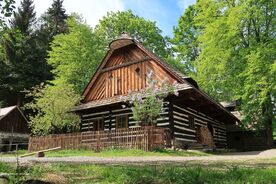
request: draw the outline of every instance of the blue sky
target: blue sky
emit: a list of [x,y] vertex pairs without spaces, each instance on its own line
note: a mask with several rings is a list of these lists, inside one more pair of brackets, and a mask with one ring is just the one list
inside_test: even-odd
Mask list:
[[196,0],[125,0],[125,6],[127,9],[131,9],[134,13],[140,16],[150,20],[155,21],[158,27],[163,31],[163,35],[167,35],[172,36],[173,32],[173,26],[176,26],[178,22],[179,17],[183,14],[184,10],[190,5],[195,3]]
[[[130,9],[137,15],[143,17],[148,20],[155,21],[158,27],[163,31],[163,35],[167,35],[172,36],[173,32],[173,26],[176,26],[179,18],[187,7],[195,2],[197,0],[64,0],[64,3],[63,3],[68,14],[75,12],[81,14],[90,26],[95,26],[102,17],[109,11],[121,11]],[[52,0],[34,0],[35,8],[38,16],[45,12],[52,2]],[[17,6],[20,2],[20,0],[16,0]]]

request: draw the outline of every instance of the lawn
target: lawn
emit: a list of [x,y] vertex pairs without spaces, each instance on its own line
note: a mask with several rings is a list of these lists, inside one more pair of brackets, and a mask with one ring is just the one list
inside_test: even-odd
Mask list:
[[[275,183],[276,179],[276,168],[247,168],[228,165],[228,167],[212,168],[197,166],[174,166],[170,165],[152,166],[104,166],[84,164],[38,164],[28,169],[20,172],[21,176],[19,179],[14,176],[10,177],[10,182],[16,182],[19,180],[36,179],[40,179],[58,183],[58,184],[73,183],[83,184],[94,183],[114,183],[145,184],[156,183],[160,184],[171,183],[184,183],[188,184],[213,183],[240,183],[238,184],[247,183],[263,183],[270,184]],[[0,172],[5,172],[12,173],[15,167],[14,165],[2,164],[0,162]]]
[[[160,149],[153,151],[132,150],[116,149],[110,149],[108,150],[104,150],[101,152],[96,152],[89,150],[57,150],[48,152],[44,152],[47,157],[56,157],[77,156],[86,156],[105,157],[117,157],[138,156],[207,156],[211,154],[197,151],[182,151],[170,150]],[[0,154],[0,156],[16,156],[15,152],[11,153]],[[28,150],[20,150],[17,155],[22,155],[28,152],[26,151]]]

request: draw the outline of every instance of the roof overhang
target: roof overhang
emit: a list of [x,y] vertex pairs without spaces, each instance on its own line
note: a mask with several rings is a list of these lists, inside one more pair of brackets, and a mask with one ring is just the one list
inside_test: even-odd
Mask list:
[[234,123],[241,121],[230,112],[218,103],[210,98],[207,94],[198,89],[193,87],[192,89],[181,92],[178,96],[171,99],[174,103],[193,109],[206,115],[214,119],[216,119],[227,124],[236,124]]
[[[109,98],[98,100],[92,101],[87,103],[81,104],[72,108],[71,111],[73,112],[77,112],[88,109],[100,107],[113,104],[122,103],[131,99],[131,96],[129,95],[125,95],[124,98],[121,97],[123,96],[115,96],[111,98]],[[193,88],[188,84],[178,84],[176,88],[179,92],[187,90]],[[121,99],[125,99],[123,100]]]

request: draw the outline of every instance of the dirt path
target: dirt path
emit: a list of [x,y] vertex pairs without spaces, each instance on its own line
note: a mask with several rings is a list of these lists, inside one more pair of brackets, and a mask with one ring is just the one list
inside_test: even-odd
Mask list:
[[[241,152],[237,152],[218,155],[204,156],[193,156],[189,157],[173,156],[149,156],[131,157],[133,156],[127,157],[96,157],[80,156],[58,157],[46,157],[42,158],[32,157],[19,158],[19,162],[23,162],[30,161],[28,162],[50,163],[56,163],[60,162],[71,163],[80,163],[103,164],[118,164],[122,165],[129,164],[184,164],[190,162],[203,162],[201,163],[208,162],[214,162],[219,161],[230,162],[234,161],[237,162],[241,162],[245,161],[250,162],[250,160],[271,159],[276,158],[276,149],[272,149],[264,151]],[[0,157],[0,162],[16,162],[16,157]],[[276,166],[276,162],[272,163]]]

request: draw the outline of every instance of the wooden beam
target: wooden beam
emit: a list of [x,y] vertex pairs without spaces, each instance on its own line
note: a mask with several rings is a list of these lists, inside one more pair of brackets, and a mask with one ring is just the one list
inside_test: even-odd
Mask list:
[[152,59],[149,57],[145,57],[139,60],[133,61],[129,61],[122,64],[106,68],[102,69],[100,72],[102,73],[113,70],[124,67],[135,64],[145,61]]
[[42,150],[38,151],[25,154],[20,156],[20,157],[24,157],[36,154],[36,153],[45,152],[56,150],[61,149],[60,145],[59,147],[58,147],[47,149]]

